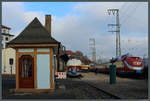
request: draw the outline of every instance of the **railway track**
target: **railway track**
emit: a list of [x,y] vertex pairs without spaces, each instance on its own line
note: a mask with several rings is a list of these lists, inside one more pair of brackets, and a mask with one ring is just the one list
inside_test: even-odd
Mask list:
[[[116,76],[118,77],[125,78],[136,79],[139,80],[137,79],[141,80],[139,79],[145,79],[144,75],[142,74],[124,74],[116,73]],[[101,72],[98,73],[109,75],[109,73]]]
[[74,80],[84,82],[85,84],[89,84],[87,85],[89,86],[96,89],[97,90],[104,93],[109,96],[111,97],[109,98],[118,99],[123,99],[115,95],[105,91],[106,90],[103,90],[97,87],[93,84],[90,83],[86,81],[83,81],[79,78],[74,78],[69,80]]
[[101,91],[106,94],[114,98],[115,99],[121,99],[121,98],[115,95],[105,91],[106,90],[103,90],[89,83],[85,82],[86,83],[90,86],[100,91]]

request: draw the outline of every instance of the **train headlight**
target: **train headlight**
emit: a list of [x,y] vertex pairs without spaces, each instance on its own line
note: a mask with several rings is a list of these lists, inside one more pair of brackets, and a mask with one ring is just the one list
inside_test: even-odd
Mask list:
[[141,65],[142,62],[133,62],[134,65]]

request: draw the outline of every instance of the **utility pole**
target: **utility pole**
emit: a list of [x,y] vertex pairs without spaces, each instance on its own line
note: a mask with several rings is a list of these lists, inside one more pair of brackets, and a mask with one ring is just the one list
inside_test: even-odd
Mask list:
[[92,58],[92,61],[95,62],[96,62],[96,51],[95,42],[95,38],[90,38],[89,41],[89,46]]
[[108,14],[110,15],[111,14],[116,15],[116,24],[108,24],[108,26],[113,26],[111,27],[116,26],[116,30],[112,31],[108,31],[111,32],[116,32],[116,57],[121,56],[121,51],[120,38],[120,29],[119,16],[119,9],[108,9]]

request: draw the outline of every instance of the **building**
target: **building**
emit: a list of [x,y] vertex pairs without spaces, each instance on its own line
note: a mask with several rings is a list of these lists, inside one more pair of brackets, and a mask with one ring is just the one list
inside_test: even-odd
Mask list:
[[70,59],[77,59],[81,60],[82,63],[86,65],[88,65],[92,62],[91,61],[86,55],[85,57],[81,51],[72,52],[74,51],[71,50],[66,50],[66,54],[68,55]]
[[70,50],[66,50],[66,54],[69,54],[67,55],[72,56],[74,53]]
[[[13,39],[14,35],[11,35],[10,32],[11,28],[10,28],[6,26],[2,25],[2,74],[8,74],[6,75],[15,74],[15,50],[11,48],[9,48],[7,47],[7,43]],[[11,61],[11,65],[10,63]]]
[[25,92],[23,91],[40,92],[49,92],[54,90],[55,88],[54,75],[55,77],[55,68],[53,67],[56,67],[54,61],[56,61],[57,58],[53,58],[57,55],[58,55],[58,50],[61,43],[54,39],[51,35],[51,15],[46,15],[45,18],[45,25],[44,27],[36,17],[19,35],[8,43],[8,46],[15,49],[16,53],[16,87],[15,91],[20,91]]
[[15,75],[15,59],[16,53],[14,49],[12,48],[3,48],[2,51],[2,74],[10,75],[14,74],[12,75]]
[[2,48],[7,48],[7,47],[6,43],[13,39],[14,35],[11,35],[10,32],[11,28],[7,27],[3,25],[2,26]]

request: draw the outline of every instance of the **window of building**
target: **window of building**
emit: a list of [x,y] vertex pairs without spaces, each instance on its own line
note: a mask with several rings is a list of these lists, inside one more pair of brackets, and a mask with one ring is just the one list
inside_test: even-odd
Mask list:
[[5,40],[8,41],[8,37],[6,37]]
[[3,30],[3,33],[6,33],[6,30]]
[[13,58],[10,58],[9,60],[9,64],[12,65],[13,65]]

